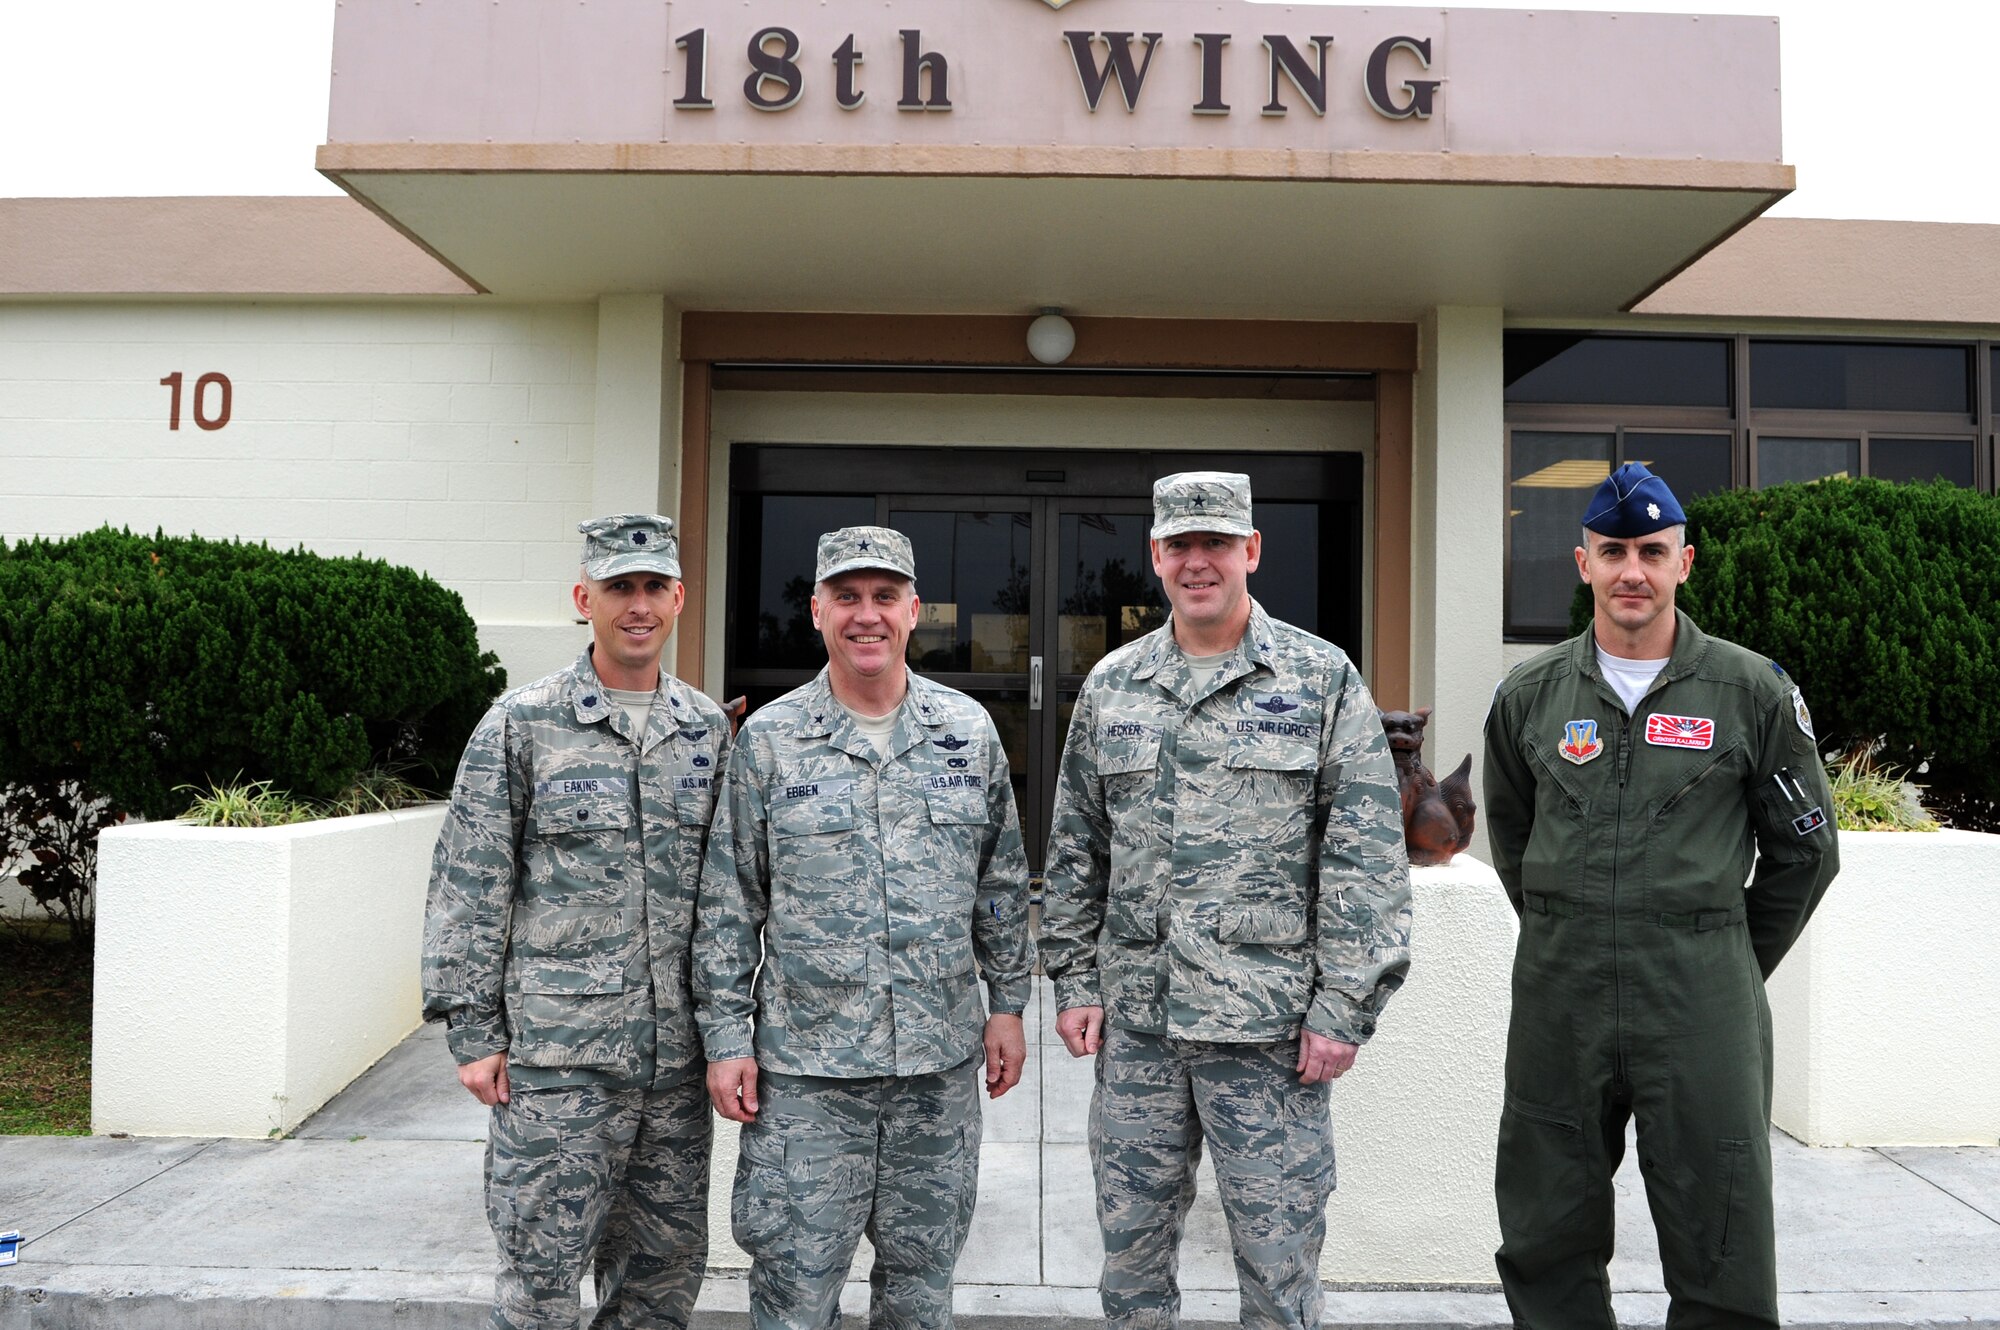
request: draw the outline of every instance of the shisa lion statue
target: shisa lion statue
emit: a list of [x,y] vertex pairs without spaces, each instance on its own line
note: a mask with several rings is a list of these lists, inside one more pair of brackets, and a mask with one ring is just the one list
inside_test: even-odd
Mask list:
[[1470,845],[1475,824],[1476,806],[1470,784],[1471,754],[1440,783],[1421,760],[1424,731],[1433,708],[1423,706],[1414,712],[1385,711],[1380,714],[1396,767],[1409,862],[1413,865],[1444,865]]

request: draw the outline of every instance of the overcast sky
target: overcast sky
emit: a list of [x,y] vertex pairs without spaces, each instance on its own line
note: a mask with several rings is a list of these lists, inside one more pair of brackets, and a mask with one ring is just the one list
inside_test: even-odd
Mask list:
[[[314,147],[324,140],[334,4],[323,0],[0,0],[7,30],[0,44],[0,196],[337,193],[312,167]],[[1989,0],[1805,0],[1696,4],[1656,0],[1633,11],[1776,14],[1781,20],[1785,160],[1798,168],[1799,189],[1774,210],[1779,215],[2000,223],[2000,172],[1993,163],[1995,117],[1987,62],[2000,45],[2000,4]],[[1463,8],[1610,9],[1610,5],[1453,2]]]

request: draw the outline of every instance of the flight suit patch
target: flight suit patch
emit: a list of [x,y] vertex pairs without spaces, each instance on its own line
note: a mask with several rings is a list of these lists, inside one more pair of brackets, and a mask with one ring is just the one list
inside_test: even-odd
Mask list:
[[1826,820],[1821,807],[1815,806],[1807,812],[1793,819],[1792,824],[1798,836],[1805,837],[1820,829],[1826,825]]
[[1597,721],[1593,719],[1569,720],[1565,726],[1564,738],[1558,750],[1565,760],[1576,765],[1581,765],[1599,756],[1604,750],[1604,745],[1597,733]]
[[1697,717],[1656,714],[1648,716],[1645,732],[1645,741],[1650,745],[1706,751],[1714,746],[1715,726],[1713,719]]
[[1792,696],[1795,718],[1799,728],[1808,739],[1817,742],[1809,711],[1803,699],[1802,690],[1794,686]]

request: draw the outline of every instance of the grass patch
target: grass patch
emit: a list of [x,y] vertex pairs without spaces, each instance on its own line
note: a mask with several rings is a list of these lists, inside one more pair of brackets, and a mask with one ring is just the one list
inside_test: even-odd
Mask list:
[[91,970],[88,956],[77,954],[59,938],[7,935],[0,939],[0,1041],[0,1134],[87,1135],[90,1129],[91,1011]]
[[1908,781],[1892,768],[1873,766],[1865,753],[1855,752],[1828,764],[1827,771],[1839,830],[1936,832],[1939,824],[1927,814],[1921,802],[1922,788]]
[[430,801],[434,796],[407,780],[398,769],[377,767],[362,771],[344,793],[330,800],[305,799],[275,788],[270,780],[211,785],[207,790],[186,784],[175,789],[192,797],[183,818],[197,826],[241,828],[275,827],[319,819],[395,810]]

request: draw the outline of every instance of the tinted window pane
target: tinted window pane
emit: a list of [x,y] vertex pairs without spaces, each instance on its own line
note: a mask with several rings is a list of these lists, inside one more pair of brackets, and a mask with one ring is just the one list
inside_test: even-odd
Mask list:
[[1752,407],[1819,410],[1971,412],[1970,353],[1962,346],[1755,341],[1750,348]]
[[1591,493],[1609,474],[1614,442],[1613,435],[1515,430],[1511,436],[1508,499],[1509,570],[1506,627],[1509,633],[1562,636],[1567,633],[1570,603],[1577,576],[1572,552],[1579,542],[1580,522]]
[[1869,449],[1869,471],[1872,476],[1895,482],[1919,482],[1942,478],[1970,489],[1974,482],[1974,445],[1970,439],[1917,439],[1871,437]]
[[[1320,506],[1312,503],[1292,503],[1257,500],[1254,505],[1254,523],[1263,536],[1259,571],[1250,576],[1247,588],[1271,616],[1312,633],[1332,638],[1338,630],[1321,622],[1320,566],[1322,555],[1320,537]],[[1331,557],[1336,551],[1328,549],[1324,556]]]
[[1083,675],[1108,651],[1149,631],[1164,621],[1167,602],[1149,563],[1147,538],[1151,515],[1134,514],[1066,513],[1059,517],[1059,549],[1055,592],[1057,603],[1056,671],[1063,675]]
[[809,603],[819,534],[844,526],[874,523],[876,501],[870,496],[811,496],[757,495],[743,497],[737,508],[739,567],[733,585],[736,666],[761,669],[798,668],[816,670],[826,662],[823,642],[811,622]]
[[1729,401],[1729,342],[1722,340],[1596,337],[1543,333],[1510,333],[1505,336],[1505,400],[1510,403],[1554,403],[1728,407]]
[[1859,439],[1787,438],[1765,436],[1757,442],[1757,484],[1759,488],[1790,482],[1809,481],[1834,476],[1854,476],[1859,474]]
[[1731,438],[1728,434],[1654,433],[1627,432],[1624,437],[1624,461],[1640,461],[1665,481],[1678,499],[1685,503],[1706,494],[1730,488],[1732,478]]
[[918,574],[917,582],[922,608],[908,647],[909,664],[926,672],[1027,673],[1028,657],[1030,516],[1026,512],[891,511],[889,525],[910,536]]

